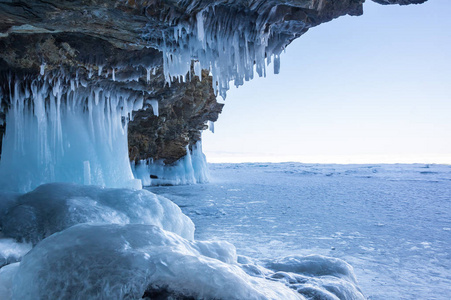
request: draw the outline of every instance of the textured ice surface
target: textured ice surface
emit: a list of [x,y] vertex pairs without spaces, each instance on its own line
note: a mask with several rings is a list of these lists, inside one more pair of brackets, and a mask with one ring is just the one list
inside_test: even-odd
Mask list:
[[[93,225],[84,224],[77,225],[49,237],[38,244],[22,261],[14,279],[13,299],[138,299],[145,295],[169,294],[173,296],[183,296],[198,299],[305,299],[302,294],[309,296],[314,292],[320,296],[312,299],[343,299],[342,294],[347,293],[351,296],[346,299],[364,299],[362,295],[342,273],[342,265],[332,261],[330,265],[327,258],[317,258],[308,268],[317,270],[328,266],[319,277],[313,278],[307,274],[297,273],[276,273],[258,266],[253,267],[258,271],[251,275],[249,261],[238,263],[235,249],[231,244],[224,242],[196,242],[186,240],[177,235],[149,225]],[[293,266],[292,262],[281,260],[278,266],[283,269],[282,265]],[[299,279],[296,283],[286,279],[290,277]],[[340,274],[341,278],[334,275]]]
[[[128,157],[127,124],[133,110],[140,109],[143,104],[143,99],[127,92],[111,91],[83,84],[83,79],[71,79],[70,83],[62,76],[47,75],[32,81],[27,78],[21,79],[12,76],[9,83],[11,92],[8,98],[11,106],[6,115],[7,128],[3,139],[0,169],[0,187],[4,190],[27,192],[44,183],[55,182],[70,182],[82,184],[87,181],[92,184],[110,187],[124,187],[141,188],[140,182],[133,178]],[[87,172],[86,163],[89,162],[89,172]]]
[[[231,80],[237,86],[254,77],[254,71],[260,76],[266,75],[266,65],[274,60],[274,73],[278,74],[280,66],[280,55],[286,45],[295,38],[294,32],[302,32],[306,25],[301,21],[286,18],[281,22],[275,24],[278,12],[278,7],[269,8],[264,5],[252,5],[252,3],[237,3],[235,11],[233,7],[218,5],[214,1],[196,14],[196,18],[169,20],[177,24],[163,32],[163,37],[158,46],[163,53],[165,79],[170,82],[176,78],[184,77],[191,72],[191,60],[196,60],[194,67],[195,73],[198,74],[200,68],[210,70],[213,77],[213,87],[224,99]],[[153,35],[152,31],[149,35],[144,32],[143,39]],[[148,30],[154,30],[150,26]]]
[[22,261],[14,281],[13,294],[15,299],[101,299],[140,299],[147,289],[159,290],[164,289],[172,293],[206,299],[301,299],[294,292],[282,284],[278,284],[278,289],[272,289],[276,284],[261,278],[251,278],[235,264],[236,258],[233,246],[227,243],[191,242],[153,226],[137,225],[106,225],[100,226],[78,225],[45,239],[30,252]]
[[167,199],[144,190],[116,189],[106,189],[95,186],[83,186],[72,184],[54,183],[40,186],[33,191],[18,197],[16,201],[2,218],[3,234],[8,237],[31,242],[35,244],[44,238],[54,233],[80,223],[151,224],[176,233],[188,239],[193,239],[194,231],[194,226],[190,219],[182,213],[179,207]]
[[200,240],[219,239],[229,241],[237,247],[238,254],[252,257],[263,261],[274,261],[274,257],[319,254],[343,259],[353,266],[360,287],[366,296],[373,300],[403,299],[451,300],[451,258],[449,254],[451,247],[451,166],[418,164],[414,165],[328,165],[293,163],[270,164],[266,163],[249,164],[210,164],[210,183],[202,185],[148,188],[152,191],[165,196],[177,203],[196,225],[195,238]]
[[13,263],[8,265],[1,268],[0,271],[0,299],[5,300],[13,300],[16,298],[13,298],[12,293],[13,280],[15,275],[16,275],[20,263]]
[[0,268],[5,265],[20,261],[23,255],[24,255],[30,251],[33,245],[26,243],[18,243],[13,239],[4,238],[2,235],[0,238]]
[[208,168],[205,155],[203,154],[201,141],[199,141],[193,146],[191,152],[187,147],[187,155],[171,165],[166,165],[161,161],[141,161],[140,164],[136,165],[132,163],[132,170],[135,177],[136,178],[141,180],[144,186],[159,185],[174,185],[187,184],[204,183],[208,182]]

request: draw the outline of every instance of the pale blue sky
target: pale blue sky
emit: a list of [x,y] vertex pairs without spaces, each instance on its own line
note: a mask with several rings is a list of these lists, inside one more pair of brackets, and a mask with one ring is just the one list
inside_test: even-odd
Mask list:
[[257,78],[237,89],[233,88],[229,91],[223,112],[215,125],[215,134],[206,131],[203,136],[203,147],[209,161],[281,161],[294,160],[312,162],[432,162],[451,163],[451,0],[430,0],[422,5],[400,6],[381,6],[368,1],[364,5],[364,15],[359,17],[346,16],[312,29],[288,47],[281,60],[281,71],[279,75],[270,74],[265,78]]

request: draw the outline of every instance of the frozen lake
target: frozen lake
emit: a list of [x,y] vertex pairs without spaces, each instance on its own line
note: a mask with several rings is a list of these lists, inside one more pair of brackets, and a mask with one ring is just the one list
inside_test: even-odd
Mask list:
[[229,241],[237,247],[238,254],[249,256],[263,261],[267,258],[295,254],[306,255],[315,253],[344,259],[353,266],[361,288],[368,299],[451,299],[451,166],[441,165],[323,165],[292,163],[269,164],[265,163],[243,164],[210,164],[211,183],[200,185],[153,187],[148,190],[165,196],[180,206],[196,225],[195,238],[201,240],[217,239]]

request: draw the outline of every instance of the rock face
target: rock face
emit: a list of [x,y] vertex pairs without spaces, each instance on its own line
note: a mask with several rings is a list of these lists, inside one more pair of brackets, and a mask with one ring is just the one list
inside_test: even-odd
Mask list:
[[[5,114],[12,106],[12,84],[16,78],[30,81],[43,76],[63,77],[66,83],[73,79],[85,87],[122,91],[144,98],[144,109],[137,111],[129,126],[129,143],[130,159],[137,160],[150,158],[163,159],[168,165],[186,154],[186,145],[192,145],[200,139],[200,131],[206,129],[206,121],[216,121],[222,108],[215,100],[217,92],[224,96],[231,79],[238,85],[253,78],[254,63],[258,74],[262,76],[265,57],[278,59],[278,55],[290,42],[304,33],[310,28],[344,15],[361,15],[364,0],[275,0],[234,1],[218,0],[213,1],[197,0],[186,1],[172,0],[105,0],[38,0],[20,1],[0,0],[0,136],[4,131]],[[427,0],[372,0],[382,4],[421,4]],[[186,82],[169,84],[174,76],[184,76]],[[159,116],[155,115],[150,107],[157,100],[159,108]],[[192,74],[200,75],[200,68],[212,70],[213,79],[207,71],[203,71],[202,80]],[[199,61],[192,65],[191,59]]]
[[212,89],[212,78],[208,76],[208,71],[202,71],[202,81],[196,76],[190,81],[186,83],[173,83],[171,87],[167,86],[159,90],[153,99],[158,99],[159,107],[159,115],[157,116],[147,110],[140,110],[136,112],[134,119],[129,125],[129,147],[130,159],[137,161],[152,158],[155,160],[163,159],[165,164],[171,164],[186,154],[185,146],[190,142],[190,146],[201,138],[201,131],[209,128],[205,123],[208,121],[216,121],[222,110],[223,104],[218,103]]

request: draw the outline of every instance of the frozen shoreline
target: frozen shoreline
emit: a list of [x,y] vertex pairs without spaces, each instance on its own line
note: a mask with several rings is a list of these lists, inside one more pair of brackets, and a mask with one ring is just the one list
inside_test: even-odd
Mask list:
[[271,164],[261,163],[245,164],[210,164],[211,184],[149,188],[152,192],[163,195],[178,204],[196,225],[195,238],[199,240],[218,239],[229,241],[237,247],[238,254],[248,255],[261,260],[292,254],[306,255],[314,253],[342,258],[353,266],[360,286],[366,296],[375,299],[447,299],[451,296],[448,288],[451,284],[451,259],[447,251],[451,248],[451,165],[326,165],[291,163]]

